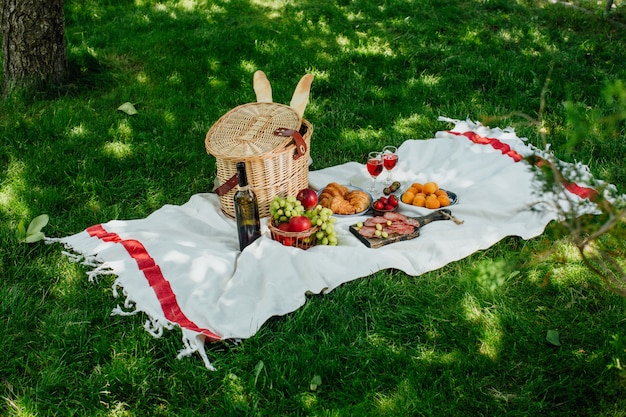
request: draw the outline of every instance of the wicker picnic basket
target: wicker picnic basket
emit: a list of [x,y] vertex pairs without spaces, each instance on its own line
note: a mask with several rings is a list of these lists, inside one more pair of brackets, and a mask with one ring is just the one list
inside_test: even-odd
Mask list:
[[234,219],[234,194],[237,186],[236,163],[240,161],[245,162],[248,182],[258,198],[260,217],[269,217],[269,206],[273,198],[278,195],[283,196],[296,195],[299,190],[308,187],[308,165],[310,153],[310,143],[313,127],[308,121],[301,119],[291,107],[277,103],[260,102],[244,104],[233,109],[221,117],[206,134],[205,145],[207,152],[215,157],[217,170],[216,181],[218,185],[214,191],[219,195],[223,213]]

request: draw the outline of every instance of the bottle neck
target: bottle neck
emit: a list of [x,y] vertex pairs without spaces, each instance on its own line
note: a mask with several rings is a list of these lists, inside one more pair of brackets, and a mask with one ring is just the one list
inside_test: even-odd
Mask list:
[[237,172],[239,189],[248,189],[248,182],[246,170],[245,165],[242,163],[238,163],[237,166]]

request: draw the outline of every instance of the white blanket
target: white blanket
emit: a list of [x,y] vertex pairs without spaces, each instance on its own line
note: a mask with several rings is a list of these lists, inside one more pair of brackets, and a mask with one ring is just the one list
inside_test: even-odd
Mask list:
[[[221,212],[219,198],[211,193],[194,195],[182,206],[166,205],[144,219],[107,222],[72,236],[52,240],[62,243],[76,255],[66,254],[93,267],[89,272],[91,278],[101,274],[117,275],[114,288],[123,288],[125,303],[114,310],[115,315],[142,312],[147,316],[146,329],[158,337],[164,329],[181,328],[184,346],[178,357],[198,352],[208,368],[213,369],[204,349],[205,341],[250,338],[269,317],[289,313],[303,305],[307,293],[328,292],[342,284],[386,268],[395,268],[414,276],[436,269],[494,244],[506,236],[514,235],[527,239],[540,235],[548,223],[560,216],[554,207],[538,200],[550,201],[550,196],[538,197],[530,166],[519,158],[537,151],[515,135],[513,130],[490,129],[482,125],[441,118],[456,125],[451,132],[438,132],[435,138],[426,140],[407,140],[399,148],[399,163],[392,176],[406,186],[413,182],[434,181],[458,195],[458,204],[449,207],[455,217],[464,222],[460,226],[451,221],[439,221],[424,226],[418,238],[374,249],[368,248],[349,232],[348,227],[362,218],[342,217],[337,221],[338,247],[316,246],[306,251],[285,247],[269,238],[266,221],[262,222],[264,236],[239,253],[235,223]],[[369,179],[364,164],[360,161],[310,172],[310,185],[317,190],[330,182],[367,186]],[[425,214],[423,209],[400,210],[408,215]],[[570,192],[564,202],[571,198],[581,202],[585,199]],[[581,210],[593,212],[594,206],[590,203]],[[586,198],[584,187],[576,192]]]

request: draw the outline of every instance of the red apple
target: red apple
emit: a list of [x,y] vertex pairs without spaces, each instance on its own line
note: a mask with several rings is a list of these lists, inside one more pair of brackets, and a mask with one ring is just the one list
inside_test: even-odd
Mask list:
[[297,200],[301,202],[305,210],[310,210],[314,208],[318,203],[318,196],[316,191],[310,188],[306,188],[299,191],[296,196]]
[[[291,246],[291,238],[280,236],[282,235],[276,234],[276,240],[284,245],[289,246]],[[287,232],[289,231],[289,224],[290,223],[286,222],[285,223],[281,223],[277,225],[277,228],[282,231]]]
[[311,222],[309,218],[305,216],[295,216],[290,219],[289,224],[289,232],[302,232],[307,230],[311,228],[312,226]]
[[283,223],[281,223],[276,227],[280,230],[285,231],[289,231],[289,223],[287,222]]

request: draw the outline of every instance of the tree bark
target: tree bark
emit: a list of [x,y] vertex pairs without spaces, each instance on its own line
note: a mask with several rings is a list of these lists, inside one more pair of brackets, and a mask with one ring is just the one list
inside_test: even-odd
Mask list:
[[3,86],[3,91],[6,96],[18,88],[30,87],[39,88],[62,82],[67,77],[67,57],[65,41],[64,12],[64,0],[0,0],[0,20],[2,32]]

